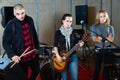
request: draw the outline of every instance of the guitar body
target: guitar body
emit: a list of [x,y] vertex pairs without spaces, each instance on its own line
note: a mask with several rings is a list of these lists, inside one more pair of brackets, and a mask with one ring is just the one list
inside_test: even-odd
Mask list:
[[[53,62],[54,68],[55,70],[60,72],[65,70],[67,65],[67,64],[70,60],[68,57],[67,60],[60,62],[58,61],[56,56],[53,57]],[[64,51],[63,51],[61,52],[61,56],[63,56],[67,53]]]

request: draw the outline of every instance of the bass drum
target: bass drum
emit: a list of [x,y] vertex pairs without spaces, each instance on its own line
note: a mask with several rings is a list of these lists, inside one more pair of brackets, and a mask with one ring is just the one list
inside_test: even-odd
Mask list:
[[53,71],[52,64],[50,60],[46,61],[43,60],[40,64],[40,70],[41,80],[53,80]]

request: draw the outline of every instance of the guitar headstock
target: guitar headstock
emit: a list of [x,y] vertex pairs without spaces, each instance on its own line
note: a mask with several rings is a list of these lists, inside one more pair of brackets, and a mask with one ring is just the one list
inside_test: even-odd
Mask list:
[[88,41],[86,40],[90,37],[90,33],[87,33],[83,35],[82,40],[83,41]]

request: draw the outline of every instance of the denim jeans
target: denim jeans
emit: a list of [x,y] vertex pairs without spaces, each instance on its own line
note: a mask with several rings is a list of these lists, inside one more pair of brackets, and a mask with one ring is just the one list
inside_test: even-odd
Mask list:
[[62,79],[63,80],[68,80],[68,71],[69,71],[71,76],[70,76],[72,80],[78,80],[78,62],[79,62],[77,54],[72,54],[70,57],[71,60],[70,61],[67,66],[66,70],[61,73]]

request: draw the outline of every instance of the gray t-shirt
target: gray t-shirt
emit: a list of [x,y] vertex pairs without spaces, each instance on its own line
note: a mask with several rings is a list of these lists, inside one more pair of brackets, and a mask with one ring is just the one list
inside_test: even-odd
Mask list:
[[[92,30],[91,35],[92,37],[97,36],[101,36],[105,38],[106,39],[109,34],[112,33],[113,39],[114,37],[114,30],[113,26],[106,27],[105,24],[101,24],[97,26],[95,25],[93,25],[91,29]],[[95,46],[102,47],[103,47],[103,42],[97,42],[96,41]],[[110,45],[110,42],[104,42],[104,45],[105,47]],[[96,33],[97,33],[97,34],[96,35]]]

